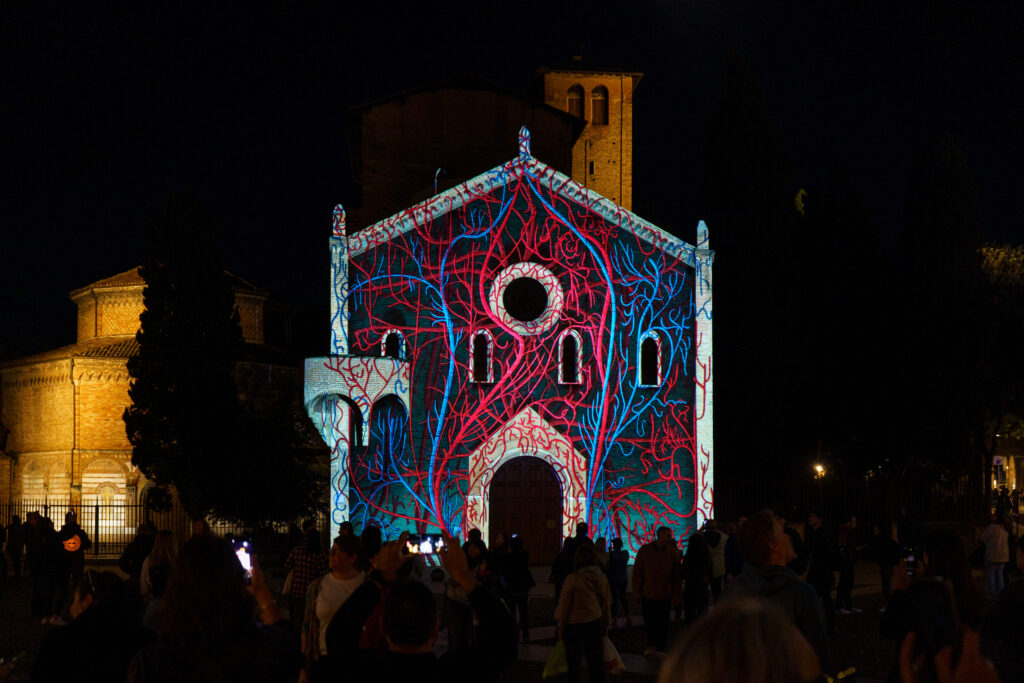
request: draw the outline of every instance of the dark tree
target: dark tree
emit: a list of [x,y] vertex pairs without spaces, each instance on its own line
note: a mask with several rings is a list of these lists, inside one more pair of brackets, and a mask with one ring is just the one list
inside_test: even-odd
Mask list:
[[792,256],[796,187],[751,69],[736,52],[728,57],[726,78],[717,112],[713,114],[709,126],[700,195],[701,215],[707,221],[716,255],[714,304],[715,326],[716,424],[733,426],[715,431],[716,453],[722,462],[764,470],[776,468],[782,454],[791,456],[791,430],[787,423],[794,418],[793,399],[799,394],[800,340],[792,325],[799,316],[794,287],[798,266]]
[[132,462],[156,485],[150,500],[167,505],[172,486],[191,519],[203,519],[215,505],[219,493],[239,461],[239,440],[234,430],[239,420],[232,362],[240,355],[242,337],[233,296],[217,254],[216,229],[210,217],[191,196],[176,194],[170,197],[150,227],[149,247],[140,273],[146,282],[138,354],[129,361],[131,406],[124,413],[127,436],[133,447]]
[[918,152],[910,176],[904,210],[903,326],[899,350],[904,388],[900,403],[908,430],[905,459],[914,467],[938,466],[952,473],[968,473],[979,505],[986,487],[988,465],[982,462],[984,449],[971,439],[985,419],[982,379],[981,337],[987,334],[979,303],[985,283],[981,267],[977,187],[960,149],[947,134],[925,139]]

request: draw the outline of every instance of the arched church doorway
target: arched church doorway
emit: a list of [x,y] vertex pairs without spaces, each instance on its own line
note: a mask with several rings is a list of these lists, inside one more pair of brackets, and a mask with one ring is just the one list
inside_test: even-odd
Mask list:
[[489,543],[493,541],[499,531],[522,536],[525,550],[529,551],[531,563],[552,563],[560,548],[562,519],[562,504],[560,487],[552,467],[537,457],[515,457],[499,468],[490,484],[489,523]]

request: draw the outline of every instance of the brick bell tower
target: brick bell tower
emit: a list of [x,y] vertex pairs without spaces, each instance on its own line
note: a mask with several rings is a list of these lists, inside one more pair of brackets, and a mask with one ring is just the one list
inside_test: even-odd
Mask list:
[[632,210],[632,150],[633,94],[642,76],[639,72],[610,71],[604,70],[543,68],[537,71],[543,82],[543,97],[545,103],[586,120],[587,125],[572,149],[572,178],[627,209]]

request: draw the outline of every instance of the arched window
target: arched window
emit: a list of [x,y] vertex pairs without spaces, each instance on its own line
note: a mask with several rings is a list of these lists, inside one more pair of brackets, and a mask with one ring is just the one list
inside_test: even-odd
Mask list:
[[598,86],[593,89],[591,94],[592,106],[592,112],[591,123],[595,125],[607,125],[609,121],[608,96],[608,91],[606,87],[602,86]]
[[574,330],[568,330],[562,334],[559,340],[560,363],[559,368],[559,384],[580,384],[580,373],[582,344],[579,333]]
[[404,340],[400,332],[395,329],[390,329],[385,334],[381,343],[381,356],[388,357],[401,359],[405,357]]
[[643,387],[654,387],[661,385],[661,347],[660,340],[655,333],[649,332],[642,338],[639,353],[639,384]]
[[578,117],[583,118],[583,100],[584,92],[582,86],[577,84],[570,87],[567,92],[567,110],[569,114]]
[[472,353],[472,374],[473,382],[480,383],[489,383],[493,382],[492,356],[492,338],[488,331],[479,331],[473,336]]

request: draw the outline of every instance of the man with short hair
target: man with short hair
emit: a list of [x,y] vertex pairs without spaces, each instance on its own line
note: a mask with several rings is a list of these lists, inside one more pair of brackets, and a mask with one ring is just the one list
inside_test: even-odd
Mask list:
[[820,603],[814,589],[786,566],[796,557],[790,538],[783,530],[782,521],[771,510],[766,509],[748,519],[738,531],[738,540],[747,563],[743,571],[726,587],[724,598],[728,600],[737,597],[759,597],[775,604],[800,630],[817,653],[824,668],[827,651],[824,617]]
[[655,539],[641,547],[636,557],[633,574],[633,592],[642,607],[642,613],[647,634],[648,646],[644,651],[644,656],[663,655],[667,649],[670,607],[681,604],[681,555],[673,540],[671,528],[663,526],[657,529]]

